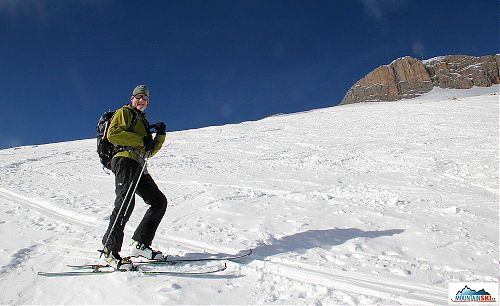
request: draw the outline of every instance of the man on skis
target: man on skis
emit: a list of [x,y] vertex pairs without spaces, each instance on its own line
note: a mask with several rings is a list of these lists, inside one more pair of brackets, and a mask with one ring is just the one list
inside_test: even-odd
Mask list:
[[105,261],[116,269],[130,270],[133,266],[129,258],[122,258],[119,253],[123,243],[125,224],[129,219],[134,208],[135,202],[134,189],[137,183],[136,193],[143,198],[144,202],[150,206],[136,230],[132,238],[132,257],[142,256],[148,259],[162,259],[162,253],[151,248],[153,238],[167,208],[167,200],[147,171],[146,160],[157,153],[161,149],[166,137],[166,125],[162,122],[155,124],[156,136],[153,138],[144,112],[149,103],[149,89],[144,85],[138,85],[133,90],[130,103],[117,110],[111,120],[106,134],[108,141],[118,148],[111,161],[111,169],[115,176],[115,191],[116,197],[108,228],[102,240],[104,248],[103,252]]

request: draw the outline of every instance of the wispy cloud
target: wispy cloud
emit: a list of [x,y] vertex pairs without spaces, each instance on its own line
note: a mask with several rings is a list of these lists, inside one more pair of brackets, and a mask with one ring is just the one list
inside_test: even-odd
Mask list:
[[0,0],[0,18],[7,17],[14,21],[23,20],[23,18],[29,18],[36,21],[45,23],[49,21],[54,15],[62,13],[64,9],[77,9],[80,7],[89,7],[93,9],[99,9],[110,5],[114,0]]
[[357,0],[363,5],[364,11],[367,15],[372,17],[381,23],[386,23],[388,14],[399,9],[403,7],[407,4],[407,0]]
[[420,59],[423,59],[425,55],[425,47],[422,42],[418,41],[414,41],[411,47],[412,55]]
[[47,19],[48,15],[49,2],[42,0],[0,0],[0,14],[5,14],[12,18],[16,18],[20,16],[29,15],[29,17],[36,17],[42,20]]
[[9,11],[17,9],[22,3],[21,1],[11,0],[0,0],[0,11]]

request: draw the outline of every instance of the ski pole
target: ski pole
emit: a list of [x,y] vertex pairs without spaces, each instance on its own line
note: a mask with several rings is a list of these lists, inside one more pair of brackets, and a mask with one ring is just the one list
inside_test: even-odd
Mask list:
[[[122,212],[123,207],[133,185],[134,184],[130,184],[130,185],[125,196],[124,200],[123,200],[117,215],[114,221],[110,231],[103,246],[103,250],[102,250],[100,255],[99,258],[101,258],[103,253],[104,253],[104,249],[109,241],[110,237],[113,232],[117,222],[120,216],[121,210]],[[132,194],[130,197],[124,216],[125,217],[128,210],[131,202],[139,183],[141,177],[146,167],[149,156],[145,159],[144,164],[138,177]]]

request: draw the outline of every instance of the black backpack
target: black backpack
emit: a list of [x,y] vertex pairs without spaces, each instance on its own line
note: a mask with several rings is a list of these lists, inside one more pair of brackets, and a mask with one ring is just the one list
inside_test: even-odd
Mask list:
[[[99,156],[101,162],[104,167],[111,170],[111,161],[114,155],[120,151],[121,151],[125,148],[114,146],[107,138],[107,131],[111,120],[115,112],[113,111],[107,111],[101,116],[99,120],[96,128],[97,134],[97,152]],[[131,127],[135,125],[136,117],[135,112],[132,112],[133,117]]]

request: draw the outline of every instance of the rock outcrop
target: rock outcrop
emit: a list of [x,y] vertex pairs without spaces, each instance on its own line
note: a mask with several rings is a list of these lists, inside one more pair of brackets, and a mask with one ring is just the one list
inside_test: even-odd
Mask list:
[[362,102],[396,101],[402,99],[415,97],[430,91],[434,87],[461,89],[466,89],[476,86],[486,87],[500,83],[500,53],[495,56],[487,56],[477,57],[462,55],[454,55],[439,57],[423,61],[408,56],[395,60],[391,64],[378,67],[353,85],[342,100],[341,105]]

